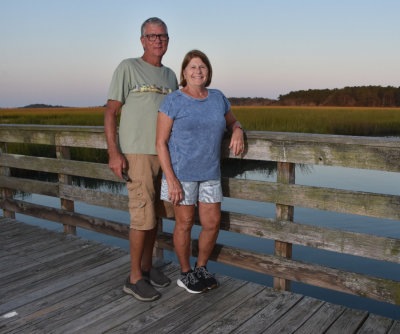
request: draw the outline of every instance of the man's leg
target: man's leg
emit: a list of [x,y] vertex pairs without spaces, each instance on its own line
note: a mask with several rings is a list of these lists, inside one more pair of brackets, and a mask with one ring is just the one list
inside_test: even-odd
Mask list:
[[141,265],[145,247],[146,241],[146,236],[149,231],[141,230],[136,230],[131,228],[129,233],[130,249],[131,265],[130,282],[134,284],[139,280],[143,278]]
[[[149,271],[152,267],[153,250],[157,234],[157,227],[154,228],[154,229],[146,231],[145,241],[142,258],[141,263],[141,269],[144,271]],[[161,218],[157,218],[158,221]]]

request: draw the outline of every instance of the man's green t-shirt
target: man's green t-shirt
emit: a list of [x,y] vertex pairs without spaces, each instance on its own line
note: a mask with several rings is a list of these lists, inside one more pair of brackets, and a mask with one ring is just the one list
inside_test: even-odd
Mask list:
[[122,154],[151,154],[156,155],[155,142],[157,117],[159,108],[165,96],[169,93],[177,89],[178,85],[175,73],[169,68],[164,66],[158,67],[152,65],[139,58],[130,58],[122,61],[117,68],[114,73],[109,90],[108,99],[118,101],[122,103],[122,109],[119,128],[119,143]]

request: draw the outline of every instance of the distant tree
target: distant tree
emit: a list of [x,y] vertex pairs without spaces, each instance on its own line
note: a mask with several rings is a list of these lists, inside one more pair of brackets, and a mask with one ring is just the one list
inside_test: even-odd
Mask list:
[[400,87],[396,88],[391,86],[386,87],[376,86],[357,86],[355,87],[345,87],[341,89],[331,89],[313,90],[311,89],[306,91],[302,90],[291,92],[285,95],[280,95],[278,101],[278,105],[293,105],[326,106],[354,106],[377,107],[400,107]]

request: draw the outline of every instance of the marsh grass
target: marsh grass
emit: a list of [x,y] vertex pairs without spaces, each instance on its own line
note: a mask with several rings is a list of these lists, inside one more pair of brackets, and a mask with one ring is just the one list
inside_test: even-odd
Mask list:
[[[233,106],[232,110],[245,129],[252,131],[267,131],[313,133],[364,136],[400,136],[400,108],[373,108],[351,107],[268,107]],[[0,124],[37,124],[60,125],[75,125],[102,126],[105,107],[94,107],[92,108],[44,108],[0,109]]]
[[[378,108],[314,107],[267,107],[233,106],[232,110],[245,129],[253,131],[266,131],[312,133],[365,136],[400,136],[400,108]],[[0,123],[6,124],[80,125],[95,126],[102,126],[105,107],[94,107],[92,108],[34,108],[0,109]],[[7,146],[10,153],[23,154],[29,154],[34,156],[55,157],[55,148],[44,145],[20,144],[12,143]],[[90,161],[104,163],[108,161],[107,152],[104,150],[84,148],[71,148],[71,159],[76,160]]]
[[381,108],[311,107],[232,107],[232,111],[242,124],[245,129],[256,131],[268,131],[289,132],[312,133],[363,136],[400,136],[400,108]]
[[4,109],[0,109],[0,124],[32,124],[55,125],[73,125],[96,126],[101,126],[104,124],[103,117],[105,107],[94,107],[92,108],[26,108]]
[[[367,136],[400,136],[400,108],[346,108],[312,107],[239,107],[233,106],[232,110],[245,129],[255,131],[295,132]],[[94,108],[46,108],[0,109],[0,124],[26,124],[103,126],[104,106]],[[275,171],[276,163],[267,162],[230,160],[222,162],[223,175],[231,177],[241,174],[248,170],[258,170],[269,175]],[[55,146],[21,143],[8,143],[7,148],[9,153],[56,158]],[[71,159],[76,160],[108,163],[108,156],[106,150],[85,148],[70,147]],[[57,182],[57,174],[27,171],[13,168],[11,174],[18,177],[35,178],[52,182]],[[72,182],[76,185],[94,188],[105,185],[110,188],[109,182],[84,178],[73,178]],[[113,183],[113,187],[120,189],[122,184]]]

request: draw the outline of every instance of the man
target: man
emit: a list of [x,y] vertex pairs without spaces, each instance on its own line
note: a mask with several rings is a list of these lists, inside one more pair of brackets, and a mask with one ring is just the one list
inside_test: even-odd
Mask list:
[[[167,27],[163,21],[158,18],[150,18],[142,24],[140,40],[144,49],[143,57],[126,59],[121,62],[114,73],[110,87],[104,119],[105,131],[107,141],[109,158],[109,167],[117,176],[126,179],[129,197],[130,227],[129,237],[130,243],[131,271],[122,290],[142,301],[150,301],[158,299],[161,295],[154,287],[166,287],[170,282],[169,278],[152,266],[152,254],[157,231],[157,224],[161,217],[173,217],[173,207],[160,199],[161,170],[155,147],[156,126],[158,110],[165,96],[178,88],[176,76],[172,70],[162,65],[161,61],[167,49],[169,40]],[[119,128],[119,140],[117,145],[116,118],[121,111],[121,116]]]

